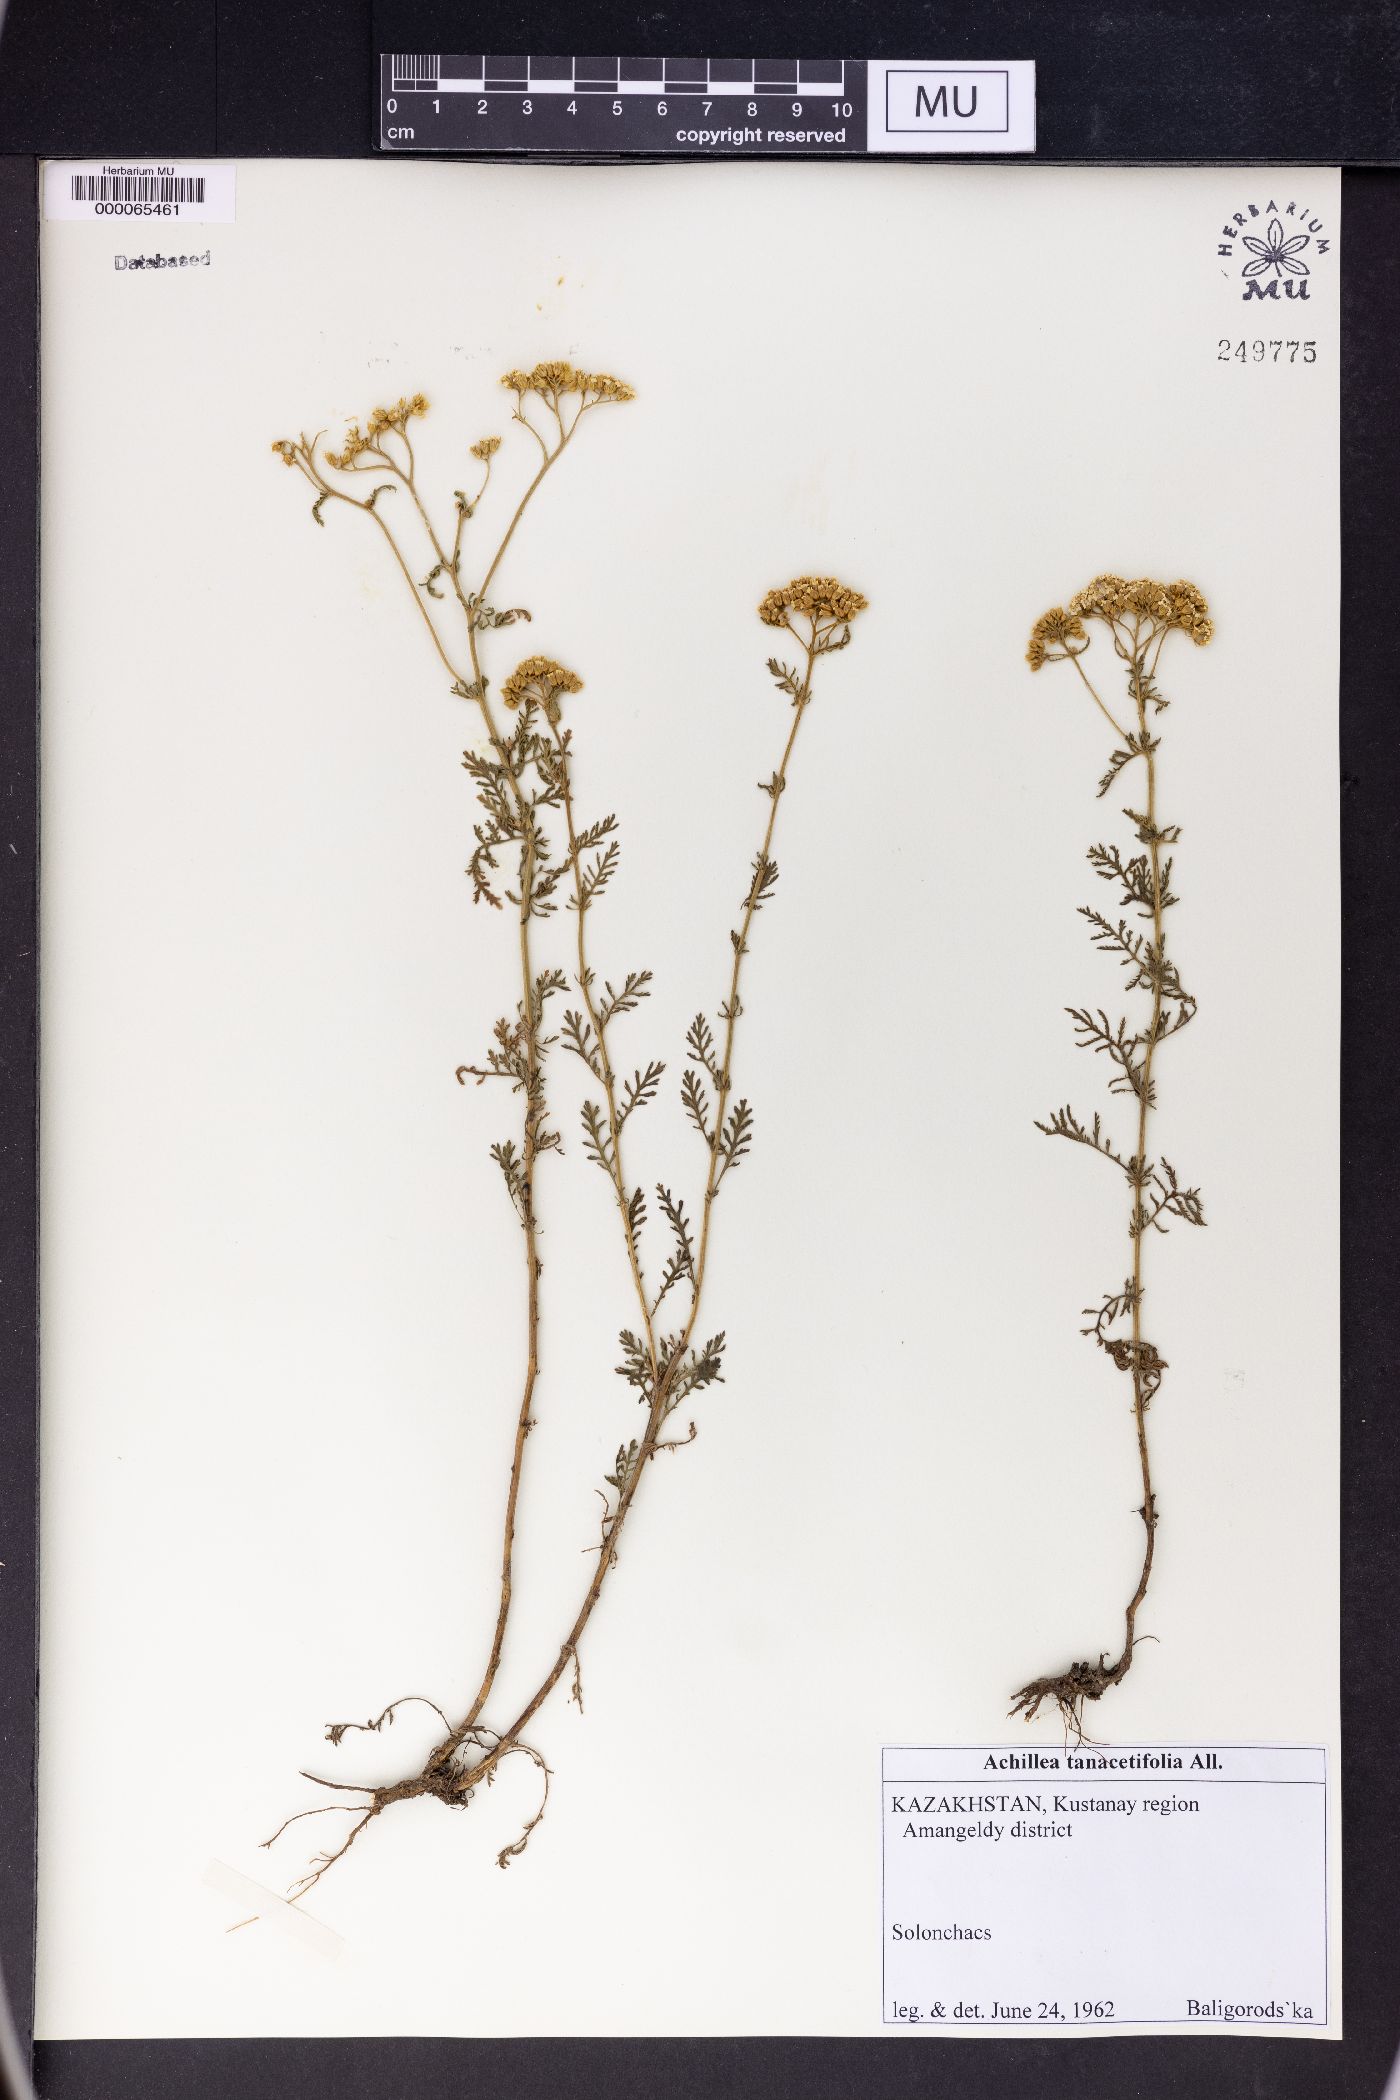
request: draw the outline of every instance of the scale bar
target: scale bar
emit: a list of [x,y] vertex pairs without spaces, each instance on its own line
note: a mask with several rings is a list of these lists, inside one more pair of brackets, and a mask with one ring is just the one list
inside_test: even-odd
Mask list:
[[380,149],[388,151],[505,157],[592,159],[756,156],[845,158],[870,154],[1021,154],[1035,151],[1035,66],[1030,60],[876,60],[835,58],[413,53],[379,54]]
[[461,55],[391,54],[390,76],[391,92],[625,95],[678,95],[751,97],[756,94],[831,94],[842,97],[848,90],[844,60],[771,59],[733,60]]

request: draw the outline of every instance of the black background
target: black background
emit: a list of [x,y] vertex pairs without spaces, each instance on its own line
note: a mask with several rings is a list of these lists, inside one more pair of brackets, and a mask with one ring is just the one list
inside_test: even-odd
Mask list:
[[138,0],[12,0],[0,68],[0,152],[72,156],[359,155],[372,145],[378,50],[574,50],[586,22],[589,45],[636,55],[749,55],[761,31],[765,56],[920,57],[942,60],[1034,57],[1038,70],[1039,160],[1202,160],[1393,164],[1400,155],[1400,16],[1388,0],[1325,8],[1305,0],[1194,0],[940,0],[940,5],[888,0],[878,10],[822,0],[712,0],[634,9],[608,0],[466,7],[427,0]]
[[[1379,2100],[1400,2036],[1400,1848],[1392,1806],[1400,1732],[1398,1636],[1400,1439],[1391,1403],[1400,1339],[1395,1243],[1397,1101],[1393,1070],[1400,960],[1400,750],[1396,631],[1400,584],[1400,174],[1400,21],[1392,5],[1283,5],[891,4],[866,23],[855,8],[787,3],[763,9],[762,54],[1036,59],[1040,161],[1349,163],[1343,186],[1341,794],[1343,815],[1342,1423],[1345,2041],[1185,2038],[628,2041],[292,2040],[40,2043],[35,2077],[42,2100],[420,2099],[484,2091],[525,2100],[741,2095],[760,2100],[888,2100],[945,2095],[990,2100]],[[0,1953],[21,2027],[31,2020],[33,1947],[37,1330],[35,1124],[37,902],[37,156],[366,156],[374,141],[379,49],[571,49],[581,43],[638,54],[750,54],[760,39],[752,7],[723,4],[629,12],[608,4],[465,12],[436,0],[291,0],[276,8],[261,0],[14,0],[0,42],[0,337],[8,428],[0,519],[0,797],[0,974],[0,1936]],[[1278,618],[1306,617],[1296,579],[1279,581]],[[101,1715],[93,1724],[92,1784],[102,1784]],[[1242,910],[1268,910],[1264,880]],[[1279,852],[1287,851],[1289,812],[1278,811]]]

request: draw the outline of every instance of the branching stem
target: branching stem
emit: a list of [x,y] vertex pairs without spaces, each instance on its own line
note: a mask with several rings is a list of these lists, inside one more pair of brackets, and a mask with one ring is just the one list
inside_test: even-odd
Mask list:
[[[513,1746],[559,1682],[576,1653],[616,1558],[618,1541],[641,1482],[661,1442],[671,1384],[681,1366],[698,1318],[709,1249],[714,1198],[724,1169],[719,1140],[732,1080],[731,1068],[736,1026],[741,1011],[740,984],[750,930],[758,906],[756,888],[749,893],[734,946],[713,1138],[711,1142],[691,1307],[680,1343],[669,1355],[667,1370],[656,1382],[636,1462],[619,1492],[616,1511],[607,1527],[595,1568],[579,1608],[556,1657],[540,1683],[492,1750],[457,1776],[456,1791],[465,1793],[476,1787]],[[771,796],[769,814],[760,851],[764,860],[771,858],[779,802],[784,791],[801,722],[810,700],[817,633],[814,621],[812,636],[802,639],[806,666],[795,698],[793,719]]]

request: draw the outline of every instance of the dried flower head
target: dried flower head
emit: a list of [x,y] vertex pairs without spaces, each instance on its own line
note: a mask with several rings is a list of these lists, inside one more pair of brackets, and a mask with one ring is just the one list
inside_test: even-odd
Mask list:
[[1152,621],[1168,620],[1171,613],[1171,603],[1164,586],[1150,579],[1142,578],[1130,582],[1125,593],[1125,611],[1139,614]]
[[535,391],[551,391],[561,393],[570,393],[578,390],[578,375],[570,363],[564,360],[547,360],[539,363],[532,369],[531,384]]
[[868,601],[862,594],[831,577],[804,575],[768,592],[758,607],[759,618],[767,625],[779,627],[788,625],[787,614],[793,610],[806,614],[817,624],[829,621],[847,623],[868,606]]
[[429,407],[426,397],[421,392],[407,398],[402,397],[392,408],[377,407],[371,412],[368,425],[370,434],[374,436],[386,429],[402,430],[411,417],[426,415]]
[[1079,614],[1075,611],[1055,606],[1039,617],[1033,625],[1026,659],[1034,671],[1045,662],[1080,653],[1072,647],[1073,643],[1087,641],[1087,634]]
[[1068,600],[1068,608],[1053,608],[1033,624],[1026,660],[1034,671],[1046,663],[1082,653],[1073,643],[1088,641],[1083,621],[1096,618],[1115,630],[1120,622],[1135,632],[1139,646],[1176,628],[1187,633],[1197,646],[1207,645],[1215,633],[1205,598],[1196,585],[1181,581],[1166,585],[1149,578],[1127,579],[1105,572]]
[[1123,577],[1106,573],[1095,577],[1090,585],[1070,599],[1068,610],[1076,616],[1113,618],[1122,607],[1124,594],[1128,587]]
[[296,463],[297,455],[297,447],[292,441],[284,439],[274,440],[271,447],[282,459],[284,464],[290,467]]
[[541,706],[551,723],[559,721],[559,694],[576,693],[582,689],[583,682],[578,675],[551,658],[537,654],[524,659],[503,682],[501,693],[505,706],[513,710],[530,700]]
[[327,451],[326,458],[329,465],[338,468],[348,468],[368,448],[370,441],[362,434],[357,421],[349,424],[339,453]]
[[558,396],[578,391],[578,375],[570,363],[560,360],[540,361],[528,370],[515,368],[502,375],[501,384],[521,395],[531,392]]
[[391,407],[375,407],[368,416],[366,429],[362,434],[358,420],[350,424],[339,453],[326,452],[327,464],[340,469],[348,469],[361,454],[375,447],[384,433],[391,430],[403,435],[410,418],[426,414],[430,404],[421,392],[410,397],[402,397]]
[[513,369],[502,375],[501,383],[521,397],[532,392],[554,402],[567,395],[578,394],[584,397],[584,406],[596,401],[628,401],[635,398],[634,388],[609,374],[580,372],[565,360],[548,360],[536,364],[529,370]]
[[607,373],[578,374],[581,393],[598,401],[626,402],[635,399],[635,390],[628,384]]
[[497,436],[490,436],[479,439],[470,448],[471,455],[482,461],[489,461],[500,448],[502,440]]
[[1206,646],[1213,637],[1214,629],[1206,600],[1198,588],[1189,582],[1177,581],[1166,587],[1171,604],[1170,624],[1186,632],[1197,646]]

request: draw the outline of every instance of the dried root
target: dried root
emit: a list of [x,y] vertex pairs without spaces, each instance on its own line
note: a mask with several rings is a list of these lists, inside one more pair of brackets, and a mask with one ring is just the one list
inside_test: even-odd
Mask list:
[[1028,1722],[1034,1720],[1042,1704],[1050,1700],[1058,1707],[1067,1735],[1078,1745],[1088,1740],[1083,1725],[1084,1704],[1096,1701],[1125,1675],[1131,1655],[1129,1648],[1116,1664],[1110,1665],[1106,1654],[1101,1654],[1097,1662],[1077,1661],[1059,1675],[1039,1677],[1021,1688],[1015,1696],[1008,1718],[1020,1715]]
[[[525,1755],[543,1776],[541,1803],[516,1840],[502,1849],[496,1860],[502,1869],[523,1852],[546,1811],[552,1774],[542,1754],[527,1742],[506,1740],[482,1725],[454,1732],[430,1754],[421,1770],[409,1778],[381,1787],[341,1782],[308,1772],[301,1775],[318,1786],[368,1797],[357,1802],[329,1804],[291,1814],[262,1844],[262,1850],[271,1847],[291,1825],[314,1815],[341,1810],[357,1817],[338,1848],[315,1855],[306,1872],[290,1885],[287,1900],[294,1903],[311,1892],[335,1864],[342,1859],[369,1824],[396,1802],[418,1798],[434,1798],[453,1810],[467,1808],[478,1783],[493,1784],[499,1764],[510,1755]],[[411,1694],[392,1703],[376,1719],[362,1723],[329,1724],[326,1739],[337,1746],[350,1731],[376,1733],[389,1724],[398,1705],[424,1703],[441,1715],[436,1703]],[[458,1755],[464,1748],[481,1752],[478,1765],[463,1768]]]

